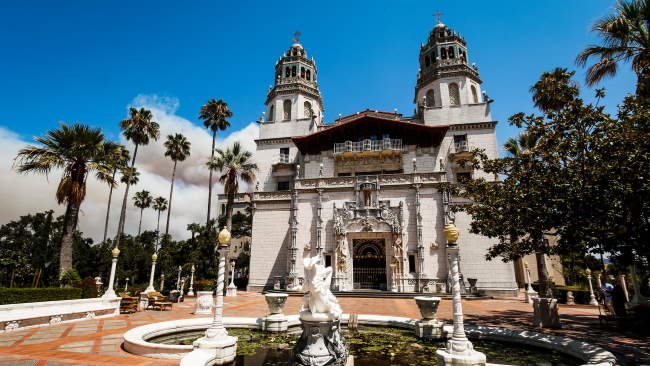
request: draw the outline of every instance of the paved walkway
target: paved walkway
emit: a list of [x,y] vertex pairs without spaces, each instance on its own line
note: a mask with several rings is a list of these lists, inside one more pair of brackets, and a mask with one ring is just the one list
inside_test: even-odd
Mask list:
[[[122,350],[121,346],[123,333],[134,327],[153,322],[193,317],[194,301],[189,300],[184,303],[175,304],[172,311],[146,311],[109,318],[97,319],[10,332],[0,333],[0,366],[11,365],[49,366],[58,365],[178,365],[178,361],[168,361],[134,356]],[[615,353],[623,364],[650,364],[650,342],[629,332],[625,333],[618,329],[603,329],[599,327],[596,307],[562,306],[560,311],[564,328],[553,332],[597,344]],[[518,299],[483,299],[463,302],[467,324],[474,324],[525,329],[531,329],[529,325],[532,317],[531,306]],[[420,315],[413,299],[339,298],[344,313],[391,315],[416,318]],[[262,317],[268,311],[262,294],[254,293],[240,293],[237,297],[225,298],[224,315],[231,316]],[[450,300],[442,300],[438,314],[439,318],[451,321],[452,308]],[[301,297],[290,297],[285,310],[286,314],[297,313],[301,303]]]

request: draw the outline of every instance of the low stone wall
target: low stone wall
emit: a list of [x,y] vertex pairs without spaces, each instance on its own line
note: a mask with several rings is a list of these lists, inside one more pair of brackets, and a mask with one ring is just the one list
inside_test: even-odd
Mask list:
[[84,320],[103,317],[107,317],[119,315],[120,304],[121,298],[98,298],[52,301],[3,305],[0,306],[0,333],[15,330],[61,323],[66,322]]
[[[615,356],[610,352],[594,345],[571,338],[555,336],[548,334],[511,329],[475,326],[464,326],[469,339],[482,339],[526,345],[555,350],[568,354],[584,361],[584,366],[614,366],[617,361]],[[171,359],[179,359],[193,350],[193,345],[170,345],[148,342],[154,337],[177,332],[203,330],[207,329],[212,322],[212,318],[202,317],[198,318],[177,320],[150,324],[134,328],[125,333],[123,346],[126,351],[137,355],[154,358]],[[358,314],[358,324],[371,326],[390,327],[408,329],[414,329],[417,319],[401,317],[365,314]],[[224,317],[223,321],[225,328],[241,328],[262,329],[263,318],[229,317]],[[289,331],[299,330],[300,322],[298,315],[287,315]],[[450,325],[446,325],[443,330],[444,337],[448,339],[454,328]],[[341,324],[347,325],[349,318],[349,314],[341,314]]]

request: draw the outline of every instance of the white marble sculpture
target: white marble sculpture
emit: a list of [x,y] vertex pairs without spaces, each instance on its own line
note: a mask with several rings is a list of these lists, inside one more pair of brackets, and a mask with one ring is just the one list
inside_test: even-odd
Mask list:
[[304,319],[317,321],[324,320],[334,320],[340,317],[342,311],[335,296],[331,292],[330,287],[332,276],[332,268],[323,266],[321,256],[310,257],[303,260],[304,266],[305,280],[302,289],[306,293],[303,299],[303,305],[300,316]]

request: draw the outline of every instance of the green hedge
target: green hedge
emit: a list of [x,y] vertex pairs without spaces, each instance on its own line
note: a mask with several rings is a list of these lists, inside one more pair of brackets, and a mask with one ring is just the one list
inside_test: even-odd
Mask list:
[[25,303],[49,301],[79,299],[81,298],[81,288],[0,288],[0,305],[9,304]]

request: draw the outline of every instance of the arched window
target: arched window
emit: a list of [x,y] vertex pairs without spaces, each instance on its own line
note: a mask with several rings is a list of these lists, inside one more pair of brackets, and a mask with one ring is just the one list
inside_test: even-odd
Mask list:
[[285,70],[285,77],[290,77],[290,68],[287,66]]
[[427,91],[426,96],[426,107],[434,107],[435,105],[435,93],[433,89],[431,89]]
[[274,121],[274,105],[271,105],[269,111],[268,119],[266,120],[270,121]]
[[460,104],[460,98],[459,87],[457,83],[452,83],[448,85],[450,105],[455,106],[461,105]]
[[425,58],[425,63],[426,67],[429,67],[430,65],[430,58],[428,54]]
[[473,103],[477,104],[478,102],[479,104],[479,100],[476,87],[473,85],[471,86],[471,90],[473,101]]
[[443,59],[443,60],[447,58],[447,53],[445,48],[441,48],[441,59]]
[[283,120],[291,120],[291,100],[287,100],[289,99],[283,101]]
[[448,55],[450,59],[452,59],[455,57],[454,50],[454,49],[451,45],[448,49]]
[[305,78],[305,71],[304,67],[301,67],[300,77],[303,78]]
[[304,103],[304,114],[305,118],[311,118],[313,115],[313,111],[310,102],[306,101]]
[[297,70],[296,66],[292,66],[291,72],[291,76],[294,77],[296,77]]
[[308,68],[306,71],[306,78],[307,80],[311,80],[311,72]]

